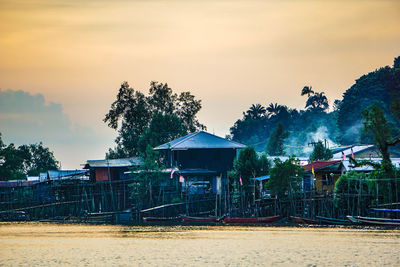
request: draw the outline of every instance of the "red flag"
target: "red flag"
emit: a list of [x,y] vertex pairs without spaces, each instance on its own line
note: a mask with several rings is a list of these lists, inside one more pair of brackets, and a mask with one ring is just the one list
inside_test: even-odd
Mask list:
[[173,175],[175,171],[175,169],[172,169],[171,172],[171,174],[170,178],[173,179]]
[[240,180],[240,185],[243,185],[242,178],[240,175],[240,179],[239,182]]
[[181,175],[179,178],[179,182],[184,183],[185,181],[184,177]]
[[342,154],[343,160],[346,160],[346,156],[342,150]]
[[353,159],[355,159],[354,152],[353,153],[353,148],[351,148],[351,155]]

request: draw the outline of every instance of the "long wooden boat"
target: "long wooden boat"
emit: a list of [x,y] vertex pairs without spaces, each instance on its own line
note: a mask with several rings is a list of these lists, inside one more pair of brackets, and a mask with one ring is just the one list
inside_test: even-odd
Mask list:
[[320,223],[318,221],[307,218],[300,217],[290,216],[290,219],[296,222],[296,223],[303,224],[316,224]]
[[223,222],[227,224],[232,223],[239,224],[243,224],[262,223],[271,223],[276,221],[280,219],[281,217],[279,214],[278,216],[262,217],[247,217],[243,218],[239,217],[224,217]]
[[181,215],[180,218],[181,218],[183,222],[192,222],[201,223],[216,222],[218,221],[217,217],[213,216],[203,217],[196,217]]
[[178,221],[179,217],[143,217],[143,221],[146,222],[171,222]]
[[373,225],[377,225],[396,226],[400,226],[400,219],[379,218],[371,217],[351,216],[350,216],[347,216],[347,217],[350,221],[357,222],[362,224]]
[[346,220],[334,218],[323,217],[321,216],[316,216],[316,217],[320,223],[324,224],[341,225],[351,225],[354,223],[349,220]]

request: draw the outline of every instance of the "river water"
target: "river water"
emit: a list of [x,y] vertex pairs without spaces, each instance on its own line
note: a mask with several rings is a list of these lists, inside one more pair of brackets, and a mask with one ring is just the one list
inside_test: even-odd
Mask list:
[[400,266],[400,230],[364,229],[288,227],[233,227],[229,226],[199,227],[180,226],[170,227],[150,226],[140,227],[97,225],[73,225],[34,223],[2,223],[0,227],[0,266],[142,266],[299,266]]

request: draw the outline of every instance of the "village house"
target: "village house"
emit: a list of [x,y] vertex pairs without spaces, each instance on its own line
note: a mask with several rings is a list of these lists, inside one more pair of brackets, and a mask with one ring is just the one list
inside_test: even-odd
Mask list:
[[83,169],[89,170],[90,181],[95,182],[120,180],[129,178],[129,168],[140,165],[142,163],[142,159],[138,157],[133,157],[129,158],[115,159],[93,160],[88,160],[84,165]]
[[227,185],[227,172],[233,168],[233,162],[236,157],[238,150],[246,147],[245,145],[234,142],[203,131],[199,131],[161,145],[153,149],[161,152],[164,159],[164,165],[168,168],[166,172],[170,173],[173,181],[178,181],[182,183],[182,188],[186,189],[191,194],[201,194],[209,192],[217,193],[217,176],[221,184],[221,190],[224,191]]

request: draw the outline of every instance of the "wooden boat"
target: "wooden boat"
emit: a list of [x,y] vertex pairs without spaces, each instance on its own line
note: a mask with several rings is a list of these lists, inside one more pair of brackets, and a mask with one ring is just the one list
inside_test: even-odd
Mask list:
[[171,222],[178,221],[179,217],[143,217],[143,221],[146,222]]
[[296,222],[296,223],[303,224],[318,224],[319,222],[315,220],[310,219],[301,217],[290,216],[290,219]]
[[181,215],[180,218],[181,218],[183,222],[192,222],[201,223],[216,222],[218,221],[217,217],[213,216],[205,217],[196,217]]
[[316,216],[316,217],[320,223],[324,224],[341,225],[350,225],[354,224],[349,220],[346,220],[334,218],[323,217],[321,216]]
[[400,219],[380,218],[371,217],[351,216],[347,216],[347,217],[350,221],[359,223],[364,224],[371,225],[396,226],[400,226]]
[[224,217],[224,219],[222,221],[227,224],[231,223],[242,224],[262,223],[271,223],[276,221],[280,219],[282,217],[279,215],[275,216],[265,217],[247,217],[243,218],[239,217]]

